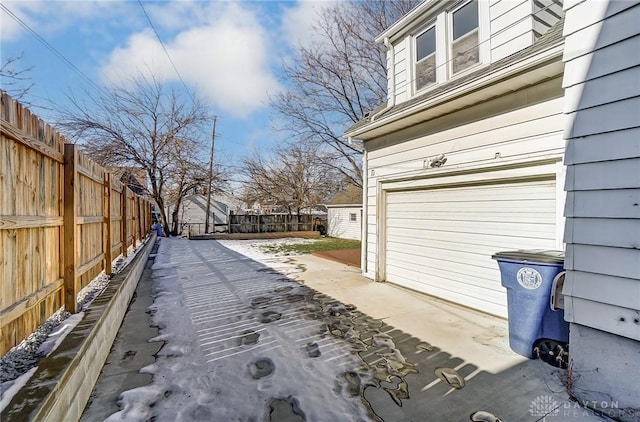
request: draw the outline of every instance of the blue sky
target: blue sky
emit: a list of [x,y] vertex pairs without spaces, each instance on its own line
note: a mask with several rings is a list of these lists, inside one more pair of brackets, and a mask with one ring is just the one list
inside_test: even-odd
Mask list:
[[[144,12],[148,14],[168,53],[184,82],[206,101],[218,118],[216,145],[217,156],[226,162],[237,162],[252,148],[269,150],[283,134],[269,130],[271,115],[267,106],[268,96],[282,89],[283,84],[279,77],[279,68],[282,60],[291,60],[291,46],[308,43],[312,34],[310,28],[319,7],[327,3],[319,1],[143,1],[141,6],[137,0],[121,1],[5,1],[1,3],[65,58],[60,58],[4,10],[0,9],[1,42],[0,55],[3,63],[8,57],[24,54],[16,68],[34,67],[29,74],[34,84],[27,99],[34,104],[33,111],[46,119],[54,114],[46,108],[65,103],[69,94],[80,98],[85,89],[95,90],[94,84],[101,86],[117,85],[141,73],[153,73],[166,83],[182,85]],[[80,75],[64,59],[80,70]]]

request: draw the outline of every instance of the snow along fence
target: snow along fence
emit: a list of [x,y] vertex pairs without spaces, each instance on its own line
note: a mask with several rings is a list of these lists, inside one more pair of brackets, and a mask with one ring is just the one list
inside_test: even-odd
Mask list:
[[83,311],[84,315],[81,322],[73,328],[51,355],[40,361],[35,371],[24,386],[19,390],[0,415],[0,420],[6,422],[21,421],[43,421],[52,422],[67,421],[71,422],[79,420],[104,365],[155,243],[156,235],[152,233],[143,247],[126,267],[112,278],[104,292]]
[[63,305],[72,313],[77,312],[77,293],[102,271],[111,275],[111,261],[120,254],[126,256],[128,245],[134,245],[148,235],[151,217],[149,201],[136,195],[80,151],[76,145],[67,143],[61,134],[5,93],[1,94],[0,113],[0,330],[2,334],[0,344],[0,356],[18,344]]

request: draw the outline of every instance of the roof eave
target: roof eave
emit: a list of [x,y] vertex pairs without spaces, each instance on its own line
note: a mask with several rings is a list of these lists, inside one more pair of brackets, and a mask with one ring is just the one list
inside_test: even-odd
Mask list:
[[385,38],[389,38],[392,39],[400,33],[406,32],[416,20],[424,18],[426,12],[431,8],[439,4],[441,0],[427,0],[415,7],[400,19],[379,35],[375,40],[376,43],[382,43]]
[[507,78],[511,75],[516,75],[528,69],[552,60],[557,59],[561,61],[564,43],[561,42],[535,54],[523,61],[504,68],[498,69],[491,73],[470,81],[456,89],[442,93],[432,98],[426,99],[404,110],[379,117],[376,121],[370,122],[351,131],[344,132],[344,136],[365,141],[381,135],[367,136],[367,134],[408,116],[429,109],[434,109],[448,102],[449,100],[463,96],[466,92],[470,92],[490,85],[497,80],[503,80]]

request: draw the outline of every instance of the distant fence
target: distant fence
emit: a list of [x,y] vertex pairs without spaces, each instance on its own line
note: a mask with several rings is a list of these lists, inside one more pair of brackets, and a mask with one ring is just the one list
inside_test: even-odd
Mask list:
[[25,338],[64,304],[69,312],[77,312],[77,293],[103,270],[109,275],[112,271],[110,262],[120,254],[127,255],[127,248],[148,235],[150,224],[150,204],[146,199],[136,196],[126,187],[81,152],[75,144],[65,144],[64,136],[3,92],[1,99],[0,127],[0,357]]
[[301,215],[279,214],[258,215],[244,214],[233,214],[228,216],[228,233],[256,233],[279,232],[302,231],[322,231],[326,225],[326,221],[312,215],[306,214]]

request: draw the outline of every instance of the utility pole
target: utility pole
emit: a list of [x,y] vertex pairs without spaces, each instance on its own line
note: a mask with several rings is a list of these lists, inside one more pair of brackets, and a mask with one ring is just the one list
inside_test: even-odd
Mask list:
[[[211,138],[211,145],[209,166],[208,179],[207,202],[206,210],[205,227],[205,234],[209,233],[210,208],[211,206],[210,202],[211,200],[211,188],[213,172],[214,145],[215,137],[215,132],[217,116],[213,116],[213,126]],[[214,228],[215,226],[215,220],[214,222]]]

